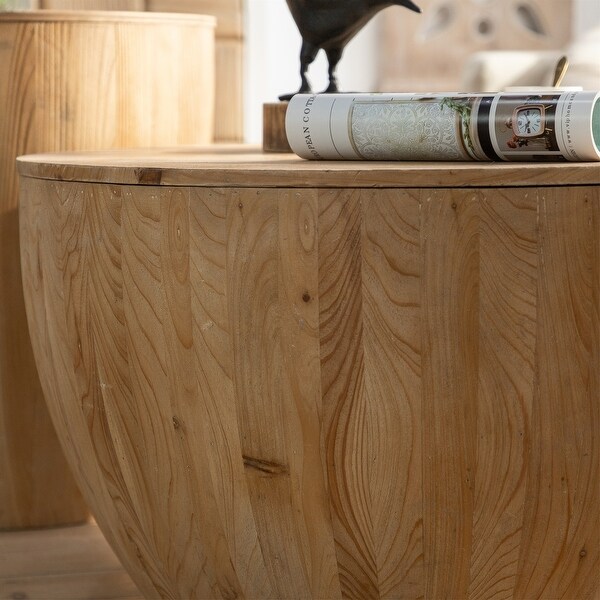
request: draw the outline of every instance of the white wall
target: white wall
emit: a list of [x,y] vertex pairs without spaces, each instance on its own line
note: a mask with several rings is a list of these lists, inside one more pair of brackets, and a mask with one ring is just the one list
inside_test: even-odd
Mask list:
[[[245,65],[245,138],[248,143],[262,143],[262,103],[277,101],[278,95],[297,90],[300,84],[299,67],[299,55],[301,39],[284,0],[245,0],[245,22],[246,42]],[[375,63],[377,38],[375,23],[371,22],[348,45],[338,70],[340,86],[345,91],[373,91],[375,79],[372,68]],[[600,0],[576,0],[573,33],[575,37],[588,29],[600,25]],[[309,77],[314,90],[323,90],[327,85],[327,63],[322,51],[309,71]]]
[[[284,0],[246,0],[245,28],[246,36],[245,67],[245,138],[250,143],[260,143],[262,139],[262,103],[267,102],[276,102],[279,95],[296,91],[300,87],[299,60],[301,38]],[[376,31],[372,23],[366,26],[347,47],[338,70],[339,85],[343,90],[371,91],[375,80],[370,67],[375,63]],[[316,92],[327,88],[327,60],[321,51],[309,71],[309,78]]]
[[573,26],[573,35],[574,39],[589,29],[600,26],[600,0],[577,0],[575,4],[575,16]]

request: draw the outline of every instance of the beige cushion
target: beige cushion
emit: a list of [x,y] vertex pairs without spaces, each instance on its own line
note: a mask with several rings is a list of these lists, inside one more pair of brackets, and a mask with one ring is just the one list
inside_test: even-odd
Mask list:
[[555,66],[562,53],[558,51],[481,51],[473,54],[467,62],[463,70],[461,86],[465,92],[492,92],[501,91],[510,86],[551,86]]

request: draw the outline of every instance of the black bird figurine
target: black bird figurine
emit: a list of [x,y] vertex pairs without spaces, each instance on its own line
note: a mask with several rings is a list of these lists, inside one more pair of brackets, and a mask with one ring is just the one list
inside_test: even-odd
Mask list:
[[[394,5],[403,6],[420,14],[421,9],[410,0],[286,0],[291,13],[302,37],[300,60],[301,87],[297,93],[310,93],[311,88],[306,75],[307,70],[321,48],[325,51],[328,62],[329,85],[324,92],[329,93],[338,92],[338,87],[335,71],[346,45],[371,18],[382,9]],[[294,94],[281,95],[279,100],[289,100]]]

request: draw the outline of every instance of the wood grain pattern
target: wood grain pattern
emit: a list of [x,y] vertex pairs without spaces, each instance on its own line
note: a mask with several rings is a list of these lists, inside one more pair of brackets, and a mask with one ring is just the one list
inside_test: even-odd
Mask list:
[[421,283],[420,203],[418,193],[406,192],[402,195],[387,191],[383,193],[362,193],[362,277],[365,386],[368,408],[371,471],[369,481],[373,518],[372,529],[379,595],[384,598],[424,598],[422,461],[423,457],[422,396]]
[[229,314],[234,352],[235,392],[241,448],[253,514],[264,559],[276,597],[305,597],[310,595],[309,581],[303,564],[301,532],[295,518],[296,504],[292,487],[292,473],[288,452],[285,419],[287,408],[285,400],[282,350],[280,346],[279,298],[278,205],[276,194],[250,190],[237,193],[238,201],[229,217],[228,239],[236,241],[227,247]]
[[263,131],[262,148],[264,152],[285,153],[291,153],[292,151],[288,141],[285,129],[285,117],[287,109],[287,102],[280,102],[276,103],[267,103],[263,104]]
[[320,379],[319,310],[319,272],[318,268],[319,252],[318,224],[319,202],[317,192],[305,196],[292,189],[278,192],[279,268],[281,347],[283,359],[282,379],[284,384],[283,396],[285,400],[284,427],[288,441],[288,453],[293,481],[294,498],[303,516],[297,525],[302,535],[310,595],[322,598],[336,598],[340,596],[340,587],[336,564],[331,515],[329,510],[325,463],[321,450],[321,426],[323,410]]
[[600,171],[596,163],[494,163],[460,162],[449,164],[441,162],[404,162],[401,169],[393,162],[328,161],[325,169],[322,162],[304,160],[294,155],[262,153],[252,146],[236,145],[214,145],[206,147],[151,149],[98,152],[76,152],[20,157],[17,163],[20,175],[53,180],[107,183],[206,187],[315,188],[350,189],[361,188],[435,188],[540,187],[558,185],[600,185]]
[[167,13],[210,15],[216,17],[217,23],[215,34],[215,95],[219,100],[215,107],[214,130],[214,141],[224,143],[243,142],[243,11],[242,0],[38,0],[36,8],[57,10],[132,11],[143,11],[163,13],[160,18],[164,19]]
[[102,11],[140,11],[144,9],[145,5],[145,0],[93,0],[93,2],[82,2],[82,0],[36,0],[36,5],[31,8],[50,10],[86,10],[93,6],[93,10]]
[[[17,156],[28,152],[139,146],[156,143],[206,143],[212,139],[212,84],[213,68],[204,66],[202,55],[212,57],[214,24],[210,17],[180,16],[162,20],[153,15],[93,12],[32,11],[15,14],[0,14],[0,136],[2,143],[0,154],[0,330],[0,528],[41,526],[85,520],[87,512],[62,456],[45,407],[30,345],[22,294],[18,234],[18,182],[14,161]],[[191,51],[191,57],[177,69],[170,64]],[[190,96],[207,95],[201,110]]]
[[364,352],[362,340],[361,247],[361,206],[359,192],[349,193],[330,191],[320,198],[319,228],[320,234],[319,291],[320,313],[321,379],[323,401],[323,432],[333,527],[342,595],[351,598],[372,597],[377,594],[377,571],[372,532],[371,492],[365,465],[369,464],[369,424],[365,414],[368,408],[364,387]]
[[597,235],[600,200],[599,186],[347,189],[180,186],[60,182],[24,177],[21,219],[25,295],[36,355],[52,412],[82,488],[108,538],[141,591],[149,598],[460,598],[504,600],[514,598],[593,598],[599,589],[598,484],[600,462],[597,359],[599,350],[600,242]]
[[536,389],[531,425],[532,450],[529,458],[523,539],[519,560],[520,573],[515,592],[523,597],[534,596],[588,598],[598,584],[599,558],[589,547],[598,546],[600,485],[597,459],[594,455],[599,431],[597,372],[598,252],[597,202],[587,190],[571,190],[568,207],[554,190],[539,195],[540,236],[537,337]]
[[469,566],[472,547],[473,486],[475,466],[475,448],[477,397],[477,375],[479,371],[478,323],[479,279],[478,201],[473,193],[438,191],[430,191],[424,200],[421,230],[423,241],[423,308],[422,315],[428,325],[422,332],[423,348],[423,497],[424,555],[428,566],[426,596],[430,598],[461,598],[466,596],[469,583]]
[[526,496],[527,457],[531,443],[530,429],[534,391],[537,303],[538,232],[536,195],[507,190],[491,199],[480,198],[479,223],[480,282],[479,291],[479,372],[478,385],[476,462],[474,476],[473,548],[470,571],[469,598],[512,598],[518,569],[519,549],[522,542],[523,509]]
[[218,100],[215,106],[214,141],[221,143],[239,143],[243,141],[244,134],[243,127],[243,92],[244,12],[242,0],[145,0],[145,10],[164,13],[168,12],[201,14],[214,16],[218,20],[215,35],[215,96]]

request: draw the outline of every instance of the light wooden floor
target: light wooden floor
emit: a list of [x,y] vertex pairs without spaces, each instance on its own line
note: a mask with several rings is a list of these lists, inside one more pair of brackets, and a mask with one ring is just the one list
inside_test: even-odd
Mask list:
[[133,582],[125,572],[94,522],[86,525],[54,529],[7,532],[0,532],[0,600],[143,600]]

